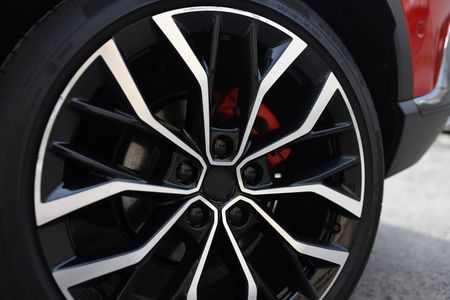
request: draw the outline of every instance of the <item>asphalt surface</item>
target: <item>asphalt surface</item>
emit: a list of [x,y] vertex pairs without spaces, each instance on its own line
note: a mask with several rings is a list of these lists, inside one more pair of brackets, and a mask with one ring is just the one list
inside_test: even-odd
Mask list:
[[412,300],[419,299],[435,300],[450,299],[450,134],[442,134],[437,140],[428,153],[413,167],[387,180],[385,184],[385,192],[381,222],[373,251],[366,269],[353,295],[351,300],[368,299],[385,299],[389,300],[406,299]]

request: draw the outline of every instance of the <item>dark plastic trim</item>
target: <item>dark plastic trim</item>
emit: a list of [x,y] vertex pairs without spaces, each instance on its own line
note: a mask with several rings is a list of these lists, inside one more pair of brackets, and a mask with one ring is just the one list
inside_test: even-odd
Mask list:
[[415,164],[426,152],[433,143],[444,127],[450,114],[450,106],[440,110],[424,115],[420,113],[419,109],[414,100],[409,100],[398,104],[404,119],[397,150],[393,160],[387,171],[386,178],[391,176]]
[[392,12],[396,25],[394,36],[394,41],[396,54],[398,85],[398,100],[401,101],[413,98],[412,61],[411,57],[409,35],[406,20],[400,0],[386,0]]

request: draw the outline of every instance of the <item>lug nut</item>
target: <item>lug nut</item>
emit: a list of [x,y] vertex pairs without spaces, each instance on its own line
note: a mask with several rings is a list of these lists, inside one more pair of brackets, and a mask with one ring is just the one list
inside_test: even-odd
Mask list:
[[230,223],[234,226],[239,227],[243,226],[247,221],[248,217],[248,215],[244,213],[243,209],[242,208],[238,206],[234,206],[229,212],[228,216],[229,218]]
[[232,141],[228,138],[226,136],[222,136],[215,139],[213,145],[212,149],[216,157],[220,159],[224,159],[228,157],[231,153],[232,145]]
[[193,168],[187,163],[185,162],[181,162],[177,168],[177,177],[178,181],[185,184],[189,183],[193,180],[194,174]]
[[330,223],[327,223],[326,227],[327,231],[333,234],[336,234],[341,231],[341,225],[338,223],[332,222],[328,222]]
[[187,217],[188,223],[194,227],[201,227],[204,216],[204,214],[202,208],[198,207],[193,207],[189,212]]
[[244,170],[243,174],[245,183],[249,185],[257,185],[261,180],[261,176],[259,175],[260,171],[258,167],[255,165],[251,165],[247,167]]

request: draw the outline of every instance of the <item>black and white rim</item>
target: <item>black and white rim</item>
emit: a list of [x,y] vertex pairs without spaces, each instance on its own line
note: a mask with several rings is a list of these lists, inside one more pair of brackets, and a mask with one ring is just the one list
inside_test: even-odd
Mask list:
[[[343,87],[330,69],[303,78],[298,82],[312,81],[304,87],[310,101],[299,108],[298,124],[289,124],[287,130],[256,137],[251,135],[261,107],[276,83],[296,72],[309,73],[308,69],[302,70],[303,59],[314,62],[317,56],[314,50],[295,34],[277,23],[253,13],[225,7],[190,7],[167,12],[148,18],[153,30],[161,32],[158,39],[171,46],[179,56],[196,81],[191,84],[198,87],[198,104],[201,109],[201,135],[175,129],[153,111],[148,102],[149,95],[144,95],[129,64],[132,58],[124,54],[119,37],[114,37],[97,50],[78,70],[60,96],[47,124],[38,155],[34,190],[36,223],[41,236],[51,236],[54,228],[63,228],[73,248],[64,258],[55,258],[43,247],[50,269],[59,288],[67,299],[75,299],[77,291],[96,286],[109,275],[127,271],[126,279],[113,293],[99,292],[105,297],[122,298],[131,290],[138,273],[152,260],[157,247],[167,234],[179,227],[189,233],[189,224],[180,224],[194,207],[201,207],[203,221],[193,227],[203,233],[195,238],[195,257],[182,266],[185,258],[170,264],[171,268],[189,269],[182,278],[171,279],[160,294],[170,298],[182,295],[195,300],[200,293],[203,272],[214,264],[207,264],[217,239],[228,237],[229,249],[245,280],[246,291],[239,295],[254,300],[260,295],[267,298],[286,299],[302,296],[318,300],[325,296],[339,275],[351,251],[353,235],[362,213],[365,178],[364,154],[357,121]],[[123,197],[128,193],[139,199],[143,195],[152,195],[176,206],[145,239],[140,226],[127,247],[114,251],[109,248],[84,256],[71,222],[97,222],[79,216],[97,205],[115,197]],[[235,151],[224,158],[216,156],[212,144],[217,135],[233,132],[227,128],[221,129],[213,126],[212,97],[216,82],[214,76],[220,72],[219,43],[233,43],[234,36],[223,38],[228,18],[243,23],[235,26],[246,27],[243,50],[250,51],[248,70],[252,87],[248,89],[248,112],[240,106],[244,120],[230,137]],[[99,159],[83,150],[74,137],[83,125],[87,114],[90,118],[89,125],[106,120],[127,128],[148,132],[149,139],[161,140],[175,149],[167,164],[169,169],[162,179],[144,178],[129,166]],[[111,108],[106,108],[78,95],[87,85],[83,79],[94,64],[100,64],[110,73],[131,109],[129,114]],[[290,260],[289,281],[281,291],[269,282],[268,273],[256,253],[267,235],[282,245],[273,253],[286,253]],[[292,196],[299,202],[304,197],[317,200],[325,212],[317,220],[318,233],[310,234],[285,225],[287,218],[298,218],[297,213],[284,213],[283,217],[277,216],[277,208],[292,202]],[[306,167],[297,171],[288,166],[268,168],[264,158],[284,147],[292,147],[290,157],[293,162],[303,158],[295,153],[302,143],[308,143],[308,149],[327,147],[320,168]],[[206,187],[205,181],[215,170],[233,173],[236,187],[221,200],[210,198],[215,187]],[[186,183],[179,179],[171,180],[183,160],[189,160],[197,173]],[[259,39],[268,27],[272,36],[281,36],[282,42],[267,48],[265,53],[271,53],[271,57],[261,55]],[[209,34],[210,57],[203,60],[190,38]],[[189,17],[197,15],[203,20],[211,16],[211,27],[190,30]],[[70,118],[61,117],[65,110],[77,117],[66,133],[56,133]],[[75,177],[85,174],[77,165],[83,165],[95,179],[67,183]],[[259,180],[249,182],[247,168],[255,165],[251,172],[260,172]],[[237,205],[239,222],[230,221],[230,213]],[[309,223],[313,225],[316,211],[311,206]],[[166,286],[178,286],[178,290],[171,295]],[[245,247],[241,238],[250,239],[251,246]],[[290,106],[281,100],[271,105]],[[263,72],[261,62],[265,56],[267,66]],[[59,163],[49,163],[56,156]],[[50,177],[57,183],[47,183]],[[248,234],[257,228],[258,234]]]

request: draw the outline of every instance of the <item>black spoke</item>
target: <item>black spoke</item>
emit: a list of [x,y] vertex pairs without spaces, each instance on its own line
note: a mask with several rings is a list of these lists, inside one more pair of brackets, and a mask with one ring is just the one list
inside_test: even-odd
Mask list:
[[295,278],[300,287],[302,287],[302,292],[306,295],[308,299],[313,300],[318,299],[318,295],[314,288],[310,283],[306,275],[303,267],[298,260],[297,253],[293,250],[291,246],[286,243],[287,242],[280,237],[279,236],[279,240],[283,247],[298,276]]
[[297,141],[304,141],[312,139],[329,137],[335,135],[346,132],[349,132],[353,130],[353,125],[349,122],[341,122],[343,123],[338,123],[333,127],[325,129],[314,131],[314,129],[311,133],[300,139]]
[[260,81],[260,75],[258,57],[258,26],[256,22],[251,22],[249,25],[247,30],[242,39],[243,47],[242,59],[243,65],[243,74],[244,82],[243,82],[240,94],[240,100],[243,103],[247,103],[247,105],[241,107],[243,113],[242,128],[247,125],[249,114],[251,111],[253,106]]
[[295,182],[293,185],[299,185],[309,183],[321,182],[325,179],[344,171],[355,166],[359,163],[359,157],[355,156],[344,156],[338,158],[319,166],[315,169],[306,172],[301,176],[304,176],[304,179]]
[[[304,142],[319,139],[327,139],[332,138],[340,134],[352,132],[354,128],[351,122],[342,122],[334,124],[334,126],[323,129],[313,130],[308,134],[300,138],[293,141],[286,146],[296,145]],[[268,141],[272,142],[281,139],[286,134],[283,130],[279,129],[275,129],[270,132],[270,136],[257,136],[253,137],[248,151],[249,153],[253,153],[261,149],[267,145]]]
[[181,299],[186,294],[191,284],[196,268],[198,264],[198,260],[201,253],[198,248],[194,252],[186,255],[181,262],[181,266],[178,267],[175,276],[171,280],[169,284],[164,290],[160,298],[163,299],[172,299],[170,300]]
[[215,15],[213,18],[212,30],[211,35],[211,48],[209,61],[208,72],[209,82],[209,86],[210,98],[213,92],[213,88],[217,67],[217,63],[219,52],[219,47],[221,30],[223,21],[221,15]]
[[136,118],[126,113],[117,110],[115,111],[111,111],[89,103],[87,100],[78,98],[71,98],[68,103],[68,104],[76,109],[94,116],[104,118],[114,122],[118,122],[125,125],[141,130],[149,132],[154,132],[149,127],[144,125]]
[[130,298],[130,294],[135,286],[137,280],[142,271],[142,270],[145,266],[145,263],[140,263],[139,265],[134,268],[129,276],[129,277],[123,285],[118,291],[114,297],[114,299],[121,300],[125,300]]
[[248,28],[248,30],[245,34],[243,39],[247,45],[245,46],[244,57],[243,61],[248,64],[244,67],[247,71],[248,80],[249,82],[249,86],[255,88],[260,79],[260,75],[258,57],[258,30],[259,30],[257,22],[251,22]]
[[272,291],[271,289],[264,280],[264,279],[260,277],[257,271],[250,265],[249,264],[249,269],[251,270],[253,277],[255,280],[256,285],[257,283],[258,291],[261,292],[263,294],[266,300],[277,300],[278,298]]
[[79,148],[66,143],[58,142],[53,142],[52,148],[59,154],[69,159],[76,161],[89,167],[100,172],[113,177],[114,178],[119,178],[133,180],[140,182],[144,182],[146,181],[133,174],[131,170],[127,170],[123,167],[102,161],[101,159],[96,158],[91,154],[86,153],[86,152]]

